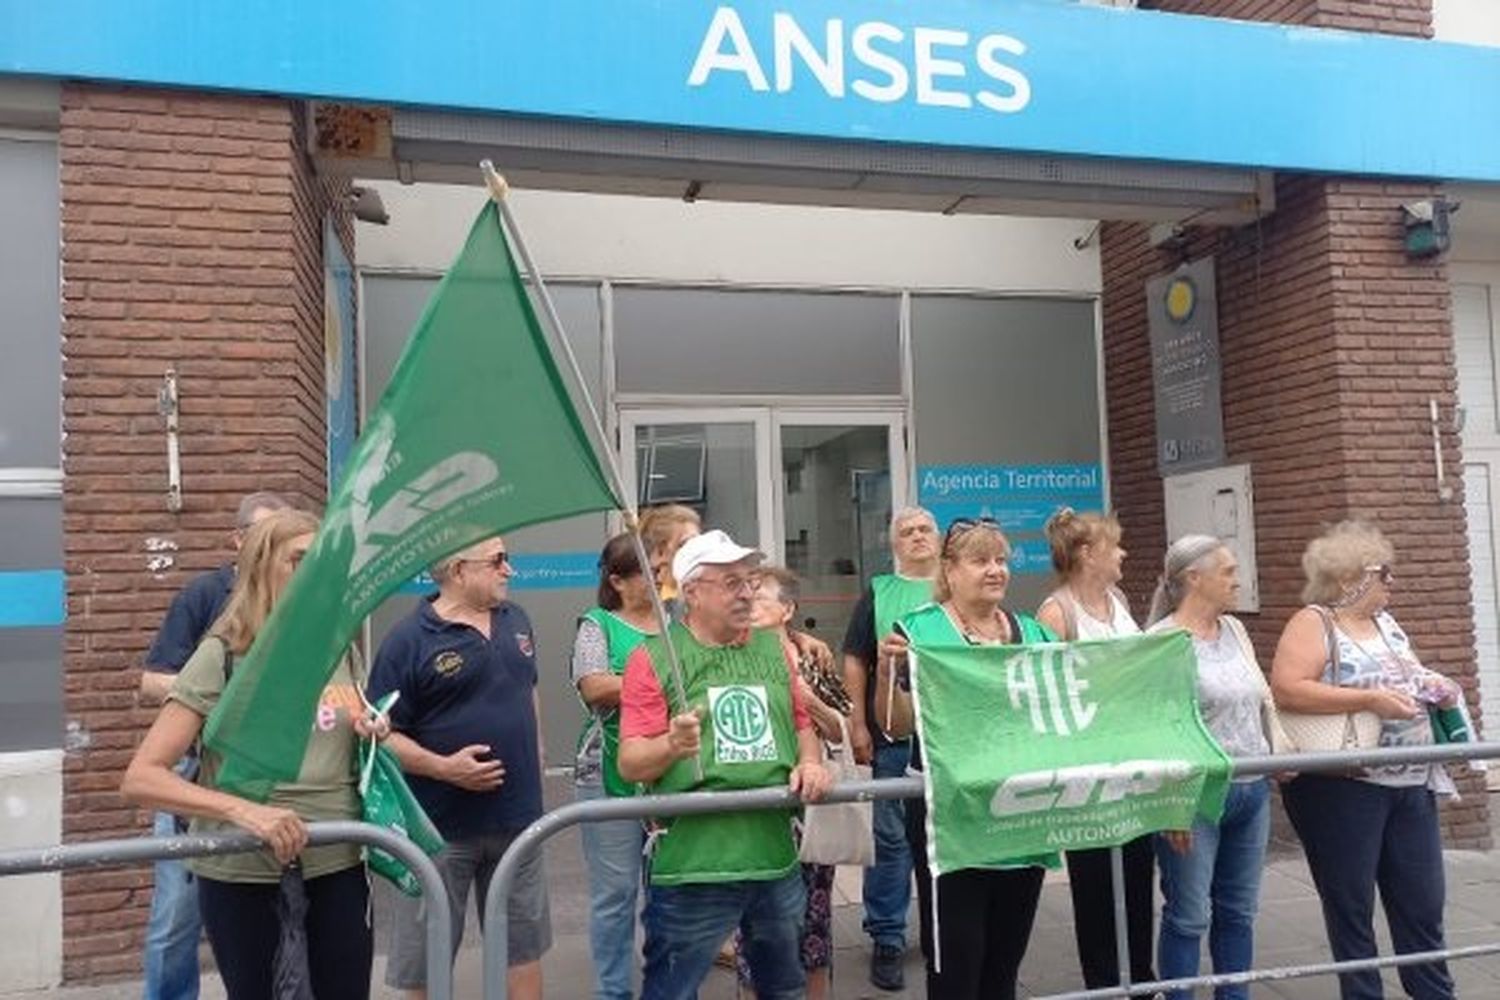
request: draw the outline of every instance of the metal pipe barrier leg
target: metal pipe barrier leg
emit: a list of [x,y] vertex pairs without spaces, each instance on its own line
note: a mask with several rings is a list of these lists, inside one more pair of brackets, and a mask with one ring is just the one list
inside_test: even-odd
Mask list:
[[[539,850],[547,839],[577,823],[735,811],[796,807],[801,802],[784,787],[733,792],[697,792],[674,795],[591,800],[567,804],[539,818],[511,843],[498,865],[484,903],[483,979],[485,1000],[504,1000],[507,996],[508,940],[508,899],[522,861],[531,850]],[[845,783],[836,787],[824,801],[839,802],[916,798],[924,793],[921,779],[909,777]]]
[[[116,867],[161,860],[243,853],[264,849],[264,843],[247,832],[218,835],[193,835],[106,840],[0,853],[0,877],[51,871]],[[354,843],[379,848],[396,857],[417,875],[426,899],[442,903],[427,906],[428,995],[433,1000],[452,1000],[451,919],[444,882],[434,862],[408,839],[384,828],[356,821],[308,823],[309,846],[337,843]]]
[[1123,848],[1119,846],[1110,847],[1110,859],[1116,952],[1120,984],[1126,988],[1132,985],[1129,949],[1123,859]]

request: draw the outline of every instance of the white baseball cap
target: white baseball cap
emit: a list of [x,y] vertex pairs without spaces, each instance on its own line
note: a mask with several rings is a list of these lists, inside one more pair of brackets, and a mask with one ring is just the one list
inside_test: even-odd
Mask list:
[[681,546],[672,561],[673,574],[679,585],[685,584],[703,567],[713,565],[728,565],[738,563],[752,557],[760,560],[764,555],[756,549],[740,546],[724,531],[716,529],[704,532],[689,539]]

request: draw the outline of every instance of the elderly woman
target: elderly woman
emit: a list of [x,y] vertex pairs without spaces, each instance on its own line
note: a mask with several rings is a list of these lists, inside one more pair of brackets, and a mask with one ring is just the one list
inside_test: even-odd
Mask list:
[[[1302,843],[1320,897],[1332,955],[1338,960],[1369,958],[1378,953],[1372,918],[1377,883],[1397,954],[1443,949],[1444,876],[1435,792],[1448,793],[1454,789],[1441,765],[1379,767],[1359,776],[1304,774],[1287,784],[1283,796],[1287,812]],[[1386,610],[1391,595],[1393,547],[1374,526],[1346,520],[1310,543],[1303,556],[1306,606],[1288,621],[1274,657],[1272,683],[1278,705],[1285,711],[1312,714],[1373,713],[1380,718],[1380,747],[1421,746],[1434,741],[1425,705],[1454,706],[1459,700],[1458,686],[1421,665],[1406,634]],[[1399,976],[1407,994],[1424,1000],[1454,997],[1454,986],[1444,962],[1399,967]],[[1340,975],[1341,996],[1346,1000],[1382,997],[1381,975],[1374,970]]]
[[[1037,620],[1066,640],[1091,640],[1133,635],[1140,631],[1119,588],[1125,551],[1120,545],[1121,527],[1114,515],[1075,512],[1066,507],[1048,520],[1045,528],[1059,585],[1039,606]],[[1074,917],[1074,933],[1084,982],[1089,989],[1119,985],[1110,850],[1069,850],[1066,855]],[[1153,838],[1148,834],[1122,846],[1131,978],[1138,983],[1156,979],[1153,969],[1154,877]]]
[[[763,567],[758,575],[759,587],[753,603],[752,626],[773,631],[780,637],[789,658],[798,664],[801,696],[819,736],[825,743],[839,744],[844,738],[850,702],[838,675],[796,649],[787,629],[797,610],[801,582],[795,573],[781,567]],[[800,945],[808,1000],[824,1000],[831,992],[832,936],[832,896],[835,866],[803,863],[800,868],[807,896]],[[734,940],[741,998],[754,998],[750,967],[743,955],[743,936],[737,931]]]
[[[655,581],[642,570],[631,535],[622,533],[608,540],[599,558],[598,605],[579,618],[572,656],[572,678],[586,712],[579,739],[575,770],[576,797],[580,800],[633,795],[637,786],[619,777],[618,764],[620,695],[625,662],[636,647],[659,631],[649,592]],[[632,997],[637,914],[645,829],[638,819],[583,824],[581,833],[590,886],[590,945],[594,963],[596,1000]]]
[[369,996],[372,949],[367,878],[360,848],[352,843],[307,847],[309,820],[357,820],[361,813],[355,762],[358,738],[372,734],[383,737],[390,729],[383,719],[376,730],[349,706],[359,705],[357,668],[352,656],[341,661],[325,689],[297,782],[275,786],[264,805],[218,789],[215,782],[223,761],[206,748],[196,784],[175,773],[174,765],[198,739],[233,670],[233,661],[247,652],[314,537],[318,520],[303,512],[282,509],[249,528],[238,558],[236,581],[225,610],[174,681],[167,700],[126,771],[121,792],[131,802],[191,817],[193,833],[215,833],[238,827],[262,838],[267,848],[257,853],[197,858],[187,863],[197,878],[199,904],[214,957],[230,999],[271,997],[274,960],[279,938],[278,884],[287,870],[300,871],[309,904],[306,919],[311,991],[319,998],[362,1000]]
[[[1028,944],[1043,880],[1043,868],[1033,866],[965,869],[942,874],[936,882],[941,972],[934,967],[933,882],[927,858],[925,802],[916,798],[907,802],[907,832],[917,878],[922,953],[927,961],[927,996],[933,1000],[1007,1000],[1016,996],[1018,970]],[[906,645],[911,641],[944,644],[998,645],[1055,641],[1054,635],[1034,619],[1001,606],[1010,580],[1008,541],[993,520],[956,519],[943,538],[934,602],[899,619],[895,636],[883,643],[877,674],[877,711],[891,720],[891,737],[904,738],[914,732],[913,706],[904,672]],[[922,770],[921,740],[913,738],[911,769]]]
[[[1198,821],[1191,830],[1159,834],[1156,845],[1164,899],[1158,949],[1159,972],[1164,980],[1198,975],[1201,940],[1206,933],[1215,974],[1244,971],[1251,967],[1254,948],[1253,933],[1269,826],[1269,785],[1265,777],[1235,778],[1218,822]],[[1218,538],[1191,534],[1176,541],[1166,552],[1162,577],[1152,602],[1150,631],[1180,628],[1190,633],[1197,663],[1197,693],[1201,715],[1211,734],[1231,757],[1260,756],[1272,750],[1267,727],[1270,693],[1242,625],[1227,613],[1238,591],[1237,559]],[[1216,987],[1215,1000],[1249,1000],[1248,985]],[[1187,998],[1188,991],[1174,991],[1173,998]]]

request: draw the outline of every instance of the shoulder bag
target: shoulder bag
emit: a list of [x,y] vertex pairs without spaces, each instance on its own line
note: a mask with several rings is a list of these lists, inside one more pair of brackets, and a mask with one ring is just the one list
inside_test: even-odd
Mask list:
[[[1308,713],[1284,711],[1279,713],[1281,723],[1293,751],[1308,753],[1376,748],[1379,744],[1382,720],[1375,713],[1367,711],[1332,713]],[[1324,607],[1311,605],[1323,620],[1327,644],[1327,658],[1334,685],[1339,687],[1338,648],[1332,616]]]

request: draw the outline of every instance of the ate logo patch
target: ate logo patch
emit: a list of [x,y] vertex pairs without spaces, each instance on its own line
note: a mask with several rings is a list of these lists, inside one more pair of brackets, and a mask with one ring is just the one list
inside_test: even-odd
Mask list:
[[766,690],[762,685],[709,687],[708,697],[714,735],[716,762],[724,764],[774,761],[777,755]]
[[444,677],[451,676],[462,668],[464,664],[464,659],[460,653],[451,650],[439,653],[433,660],[433,668],[438,675]]
[[529,658],[534,655],[534,649],[530,633],[518,632],[515,637],[516,643],[519,650],[523,655]]

